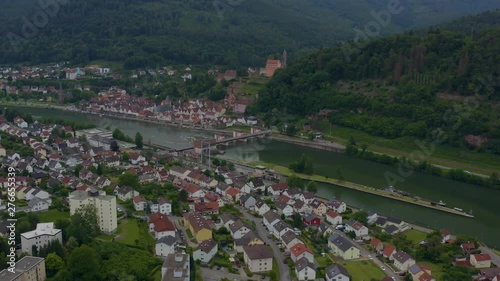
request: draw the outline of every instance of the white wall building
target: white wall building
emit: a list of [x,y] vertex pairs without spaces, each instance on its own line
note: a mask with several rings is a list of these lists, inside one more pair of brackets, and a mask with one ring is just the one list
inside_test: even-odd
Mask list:
[[27,254],[31,255],[35,254],[32,252],[33,246],[37,246],[37,251],[42,247],[47,246],[50,241],[58,240],[62,244],[63,243],[62,238],[62,230],[54,228],[54,223],[38,223],[36,229],[32,231],[26,232],[21,234],[21,238],[22,252],[29,253]]
[[92,205],[96,207],[98,222],[101,231],[105,233],[114,233],[117,229],[117,221],[116,198],[115,196],[106,195],[105,191],[89,191],[91,192],[80,191],[76,190],[69,194],[70,212],[71,215],[75,214],[77,210],[84,206],[88,205]]

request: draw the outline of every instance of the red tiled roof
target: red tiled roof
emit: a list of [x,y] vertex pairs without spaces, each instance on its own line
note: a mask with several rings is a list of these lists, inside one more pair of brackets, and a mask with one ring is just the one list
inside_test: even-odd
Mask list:
[[166,215],[159,213],[153,213],[149,218],[149,222],[150,224],[154,224],[154,228],[155,232],[172,231],[176,230],[174,224],[170,221]]
[[491,260],[491,258],[489,254],[476,254],[472,255],[476,260],[477,261],[487,261]]
[[394,253],[395,249],[392,245],[386,245],[383,251],[384,255],[388,257],[392,255]]
[[296,257],[300,256],[301,255],[305,252],[308,252],[312,254],[314,253],[302,243],[299,242],[290,248],[291,253]]
[[371,239],[371,246],[376,247],[382,242],[378,239],[374,237]]

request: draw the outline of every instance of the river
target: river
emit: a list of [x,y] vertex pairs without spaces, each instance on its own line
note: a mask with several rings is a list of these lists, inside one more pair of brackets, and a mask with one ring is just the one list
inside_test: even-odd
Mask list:
[[[319,184],[318,195],[324,198],[336,197],[345,201],[347,204],[389,216],[394,216],[409,222],[440,229],[445,228],[454,233],[461,233],[475,237],[493,247],[500,248],[500,208],[498,204],[500,197],[500,191],[454,181],[444,178],[416,172],[395,187],[419,196],[437,201],[441,200],[445,202],[451,207],[458,207],[468,212],[472,210],[475,218],[471,219],[368,194],[332,185]],[[397,174],[396,167],[381,164],[340,154],[313,149],[276,141],[260,141],[229,148],[223,158],[248,161],[260,161],[274,163],[285,166],[299,158],[302,152],[312,157],[314,161],[315,173],[326,176],[337,177],[337,167],[341,167],[343,176],[346,180],[370,186],[379,187],[387,185],[384,175],[388,170]],[[62,118],[69,120],[91,123],[104,127],[116,128],[133,137],[138,130],[143,136],[146,143],[148,141],[173,148],[180,148],[189,145],[194,137],[204,137],[213,135],[202,131],[148,123],[88,115],[72,112],[64,112],[59,110],[31,108],[17,108],[18,110],[31,113],[35,117]]]

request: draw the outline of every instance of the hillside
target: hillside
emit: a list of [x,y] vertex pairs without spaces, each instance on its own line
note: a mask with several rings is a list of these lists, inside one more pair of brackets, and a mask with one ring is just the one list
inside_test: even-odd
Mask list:
[[[375,0],[338,0],[333,2],[325,0],[257,0],[253,1],[201,0],[80,0],[62,1],[58,11],[44,23],[42,18],[32,34],[22,32],[29,24],[22,20],[25,16],[32,24],[34,15],[39,15],[43,10],[33,1],[16,1],[0,0],[1,5],[0,46],[4,51],[0,53],[0,63],[45,62],[66,60],[76,63],[84,63],[95,60],[122,61],[129,68],[175,63],[212,64],[225,64],[231,67],[261,65],[267,56],[287,50],[295,58],[311,49],[331,45],[354,37],[354,26],[363,29],[368,22],[374,20],[370,12],[386,9],[387,2]],[[498,0],[401,0],[402,12],[392,15],[390,24],[379,31],[381,36],[444,21],[465,15],[500,7]],[[13,45],[6,35],[11,32],[19,36]]]
[[373,40],[360,48],[341,46],[333,48],[326,48],[291,63],[285,71],[278,71],[259,96],[259,103],[248,111],[251,115],[261,112],[268,125],[279,124],[288,115],[303,118],[309,116],[315,117],[321,109],[330,109],[328,120],[333,124],[355,129],[386,138],[397,138],[408,136],[419,138],[430,138],[439,128],[447,134],[446,143],[458,146],[480,147],[493,153],[500,154],[500,50],[500,27],[493,27],[474,35],[473,39],[464,35],[433,29],[424,37],[409,33]]

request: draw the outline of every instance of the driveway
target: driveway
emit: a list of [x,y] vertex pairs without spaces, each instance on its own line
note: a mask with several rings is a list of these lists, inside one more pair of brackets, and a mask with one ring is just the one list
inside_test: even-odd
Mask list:
[[284,264],[283,261],[285,258],[284,254],[280,250],[274,241],[273,241],[267,237],[269,233],[262,224],[262,219],[251,216],[253,215],[248,214],[246,210],[240,208],[242,211],[243,217],[252,221],[255,221],[256,227],[258,234],[263,241],[269,245],[270,245],[273,251],[274,257],[276,261],[280,275],[280,281],[291,281],[290,271],[288,265]]

